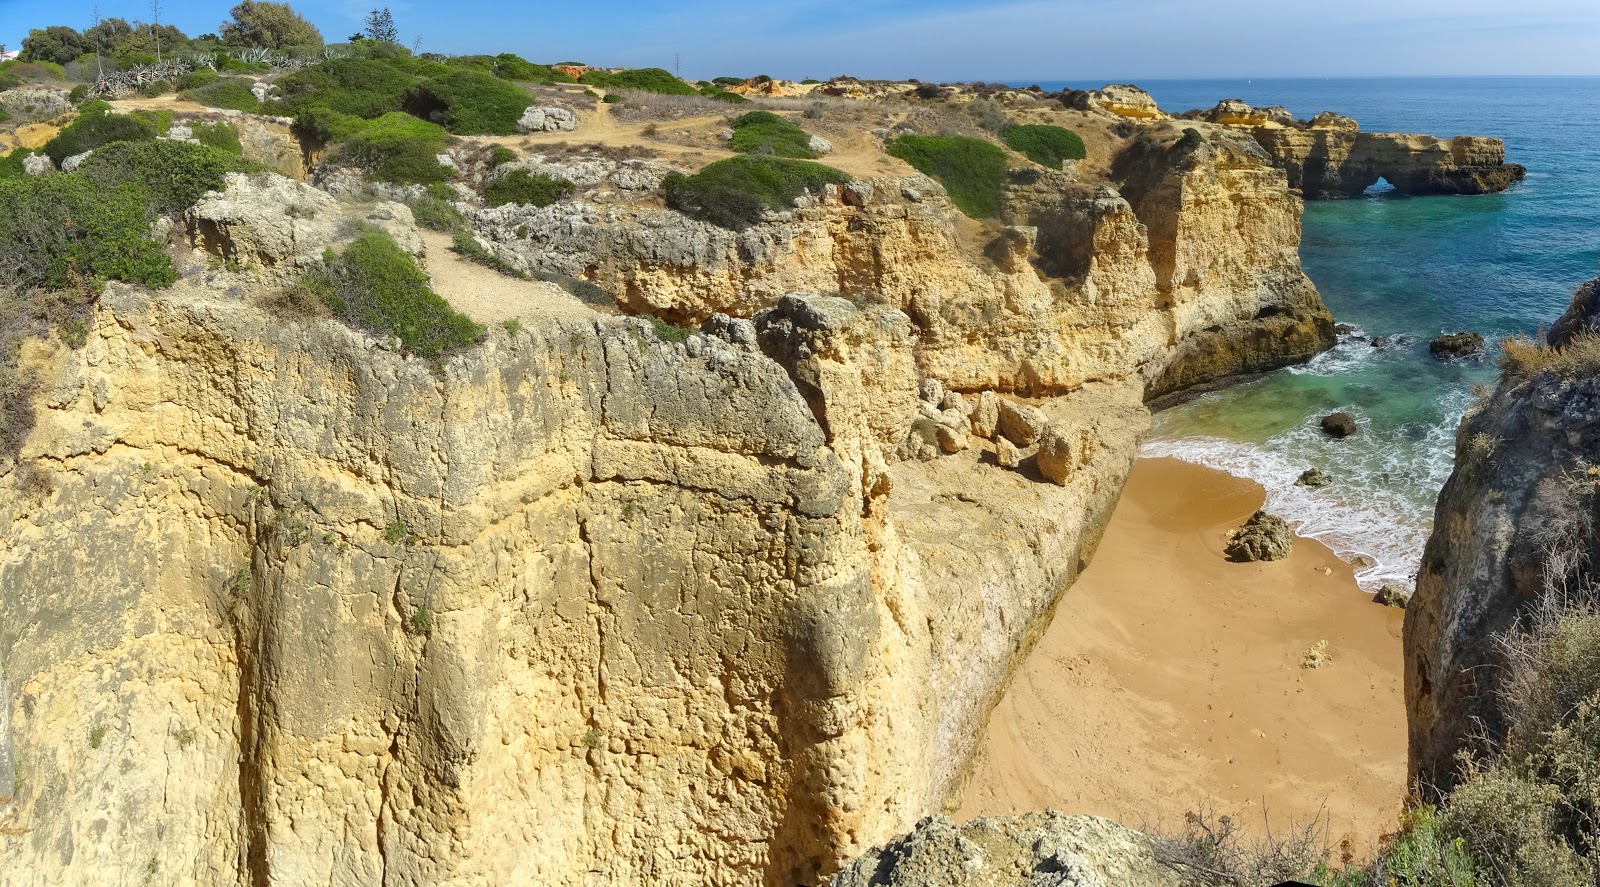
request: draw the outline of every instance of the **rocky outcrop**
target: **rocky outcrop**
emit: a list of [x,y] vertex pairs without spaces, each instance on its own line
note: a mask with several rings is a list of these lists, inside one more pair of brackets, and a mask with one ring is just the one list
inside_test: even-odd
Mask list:
[[[599,169],[580,204],[476,211],[479,230],[508,261],[601,282],[628,306],[702,327],[666,342],[647,321],[609,316],[538,320],[433,367],[329,320],[287,321],[205,286],[204,262],[159,296],[113,286],[97,305],[81,350],[50,338],[25,348],[35,421],[16,461],[0,465],[0,739],[16,771],[0,810],[0,851],[22,886],[114,880],[130,866],[194,884],[471,883],[738,885],[816,883],[952,798],[1007,677],[1094,552],[1149,422],[1148,396],[1308,356],[1332,341],[1331,320],[1297,264],[1299,202],[1253,142],[1222,138],[1198,147],[1153,141],[1130,152],[1122,192],[1046,175],[1014,185],[1005,243],[985,251],[929,179],[881,179],[821,194],[742,233],[710,228],[622,192],[659,171],[614,164]],[[190,214],[195,244],[281,281],[367,209],[324,205],[295,182],[237,176]],[[404,241],[409,217],[386,218]]]
[[1355,419],[1347,412],[1340,411],[1324,416],[1320,421],[1320,428],[1328,436],[1341,439],[1351,436],[1359,431],[1359,426]]
[[[1533,372],[1504,375],[1490,400],[1467,415],[1457,432],[1455,469],[1443,489],[1405,625],[1406,693],[1413,775],[1428,785],[1446,789],[1455,781],[1455,754],[1479,735],[1492,742],[1503,735],[1504,725],[1496,696],[1497,637],[1551,596],[1584,586],[1596,576],[1594,555],[1600,542],[1593,533],[1596,486],[1593,466],[1600,465],[1600,378],[1590,366],[1577,370],[1554,366]],[[1571,310],[1556,324],[1550,342],[1560,347],[1595,325],[1593,294],[1600,284],[1592,282],[1579,289]]]
[[575,131],[577,127],[577,116],[572,110],[560,107],[528,107],[517,122],[518,128],[521,133],[535,133],[565,131]]
[[1310,127],[1261,127],[1253,130],[1256,139],[1288,174],[1291,186],[1300,189],[1307,199],[1331,199],[1359,196],[1383,178],[1401,195],[1476,195],[1502,191],[1524,178],[1527,169],[1519,164],[1505,162],[1504,142],[1496,138],[1465,136],[1443,139],[1425,135],[1360,132],[1350,120],[1348,127],[1320,117]]
[[1293,126],[1296,122],[1292,114],[1283,106],[1254,107],[1239,99],[1223,99],[1213,109],[1189,111],[1182,115],[1186,119],[1202,120],[1213,123],[1226,125],[1256,127],[1261,126]]
[[1440,359],[1463,358],[1481,355],[1485,347],[1484,336],[1475,332],[1460,332],[1438,336],[1429,343],[1430,354]]
[[1007,817],[981,817],[958,825],[939,815],[920,821],[914,831],[859,858],[833,880],[833,887],[1114,887],[1175,887],[1186,882],[1183,869],[1165,863],[1149,838],[1110,821],[1092,816],[1069,816],[1049,812]]
[[1293,540],[1293,532],[1283,518],[1259,510],[1241,527],[1232,534],[1226,547],[1226,553],[1229,559],[1240,563],[1281,560],[1290,556]]

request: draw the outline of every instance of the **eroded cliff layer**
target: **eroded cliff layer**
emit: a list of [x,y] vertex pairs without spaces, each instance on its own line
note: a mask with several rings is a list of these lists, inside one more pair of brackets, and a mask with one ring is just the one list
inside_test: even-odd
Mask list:
[[1477,195],[1501,192],[1526,177],[1523,165],[1505,162],[1504,144],[1499,138],[1464,136],[1442,139],[1426,135],[1357,132],[1353,127],[1311,126],[1307,127],[1261,127],[1254,130],[1256,138],[1288,175],[1292,186],[1301,189],[1308,199],[1333,199],[1359,196],[1383,179],[1402,195]]
[[[1121,191],[1038,171],[1013,183],[1009,223],[974,237],[932,180],[887,178],[835,188],[741,233],[709,227],[642,200],[477,211],[480,236],[508,262],[596,279],[632,308],[700,324],[701,331],[663,337],[650,322],[592,312],[540,314],[435,368],[327,320],[285,321],[195,275],[160,295],[113,286],[97,305],[83,347],[33,340],[22,360],[36,387],[34,430],[0,477],[1,745],[14,764],[0,791],[0,833],[9,885],[157,878],[205,884],[810,884],[939,807],[960,782],[983,721],[1015,663],[1093,552],[1148,423],[1147,396],[1309,357],[1332,341],[1331,320],[1297,262],[1299,198],[1249,138],[1178,144],[1176,129],[1128,149]],[[271,243],[243,211],[195,235],[207,250]]]
[[[1594,579],[1600,540],[1594,532],[1595,467],[1600,464],[1600,382],[1592,367],[1551,357],[1543,367],[1509,361],[1495,393],[1468,414],[1457,433],[1456,467],[1441,494],[1417,586],[1405,623],[1406,689],[1413,775],[1429,787],[1448,788],[1456,780],[1456,753],[1500,740],[1506,730],[1497,693],[1502,661],[1497,638],[1542,605],[1584,588]],[[1599,329],[1600,280],[1581,286],[1573,303],[1550,334],[1549,345],[1562,349]]]

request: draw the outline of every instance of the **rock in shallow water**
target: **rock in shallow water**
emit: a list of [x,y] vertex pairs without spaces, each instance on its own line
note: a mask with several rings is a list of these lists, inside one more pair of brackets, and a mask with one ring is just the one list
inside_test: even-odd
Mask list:
[[1391,607],[1405,609],[1413,596],[1413,590],[1394,584],[1385,584],[1374,597],[1375,602]]
[[1276,561],[1288,557],[1291,551],[1293,535],[1287,523],[1282,518],[1258,510],[1233,536],[1226,547],[1226,554],[1231,561],[1239,562]]
[[1345,438],[1357,432],[1358,426],[1354,418],[1346,412],[1341,411],[1329,415],[1322,418],[1320,424],[1322,431],[1333,438]]
[[1318,468],[1310,468],[1303,472],[1295,482],[1296,486],[1316,488],[1331,485],[1334,481],[1332,476]]
[[1444,359],[1476,356],[1484,353],[1485,341],[1482,335],[1475,332],[1461,332],[1451,334],[1441,335],[1430,342],[1429,351],[1435,357]]

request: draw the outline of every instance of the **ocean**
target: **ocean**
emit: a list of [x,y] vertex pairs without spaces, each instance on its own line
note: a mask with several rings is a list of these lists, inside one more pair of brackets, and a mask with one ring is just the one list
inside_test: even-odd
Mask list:
[[[1257,481],[1267,490],[1267,507],[1350,561],[1365,555],[1376,563],[1356,570],[1362,587],[1375,590],[1386,582],[1414,583],[1439,490],[1452,469],[1455,429],[1477,386],[1495,381],[1494,348],[1481,362],[1441,362],[1428,355],[1428,341],[1443,332],[1474,330],[1493,342],[1516,332],[1536,334],[1564,311],[1577,284],[1596,275],[1600,249],[1600,78],[1471,77],[1447,78],[1145,81],[1140,84],[1171,114],[1237,97],[1255,105],[1284,105],[1299,119],[1330,109],[1356,118],[1364,130],[1502,137],[1510,160],[1528,166],[1528,179],[1504,194],[1476,197],[1380,197],[1307,203],[1303,224],[1302,263],[1337,319],[1360,330],[1305,366],[1287,369],[1160,413],[1143,455],[1176,457]],[[1344,409],[1359,419],[1360,433],[1341,442],[1326,438],[1317,427],[1321,415]],[[1314,465],[1335,475],[1336,484],[1318,490],[1293,486],[1301,472]],[[1040,83],[1047,89],[1092,88],[1101,84]]]

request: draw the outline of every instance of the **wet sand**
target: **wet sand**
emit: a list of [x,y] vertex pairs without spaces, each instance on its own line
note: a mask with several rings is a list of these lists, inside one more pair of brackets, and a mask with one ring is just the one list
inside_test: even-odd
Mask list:
[[[1260,508],[1264,493],[1247,481],[1171,459],[1139,460],[1097,555],[1057,610],[1056,618],[1022,666],[996,710],[958,816],[1048,809],[1105,815],[1131,825],[1180,822],[1185,813],[1205,805],[1253,832],[1323,817],[1331,847],[1347,839],[1358,856],[1367,856],[1380,834],[1393,830],[1405,793],[1406,737],[1400,636],[1403,612],[1375,604],[1356,585],[1350,567],[1313,540],[1296,538],[1291,558],[1274,563],[1234,564],[1222,556],[1227,534]],[[1325,639],[1331,661],[1319,670],[1302,668],[1305,652]]]

